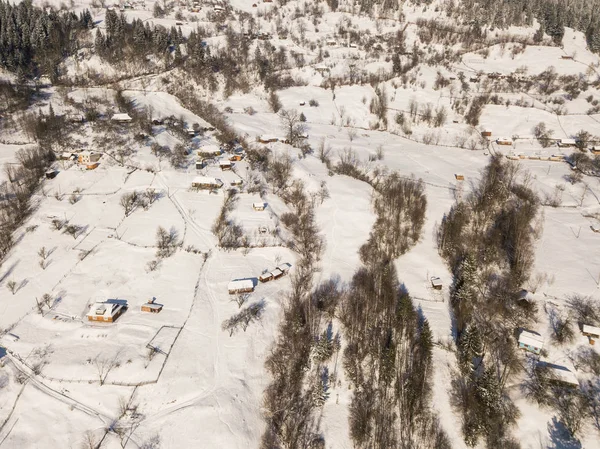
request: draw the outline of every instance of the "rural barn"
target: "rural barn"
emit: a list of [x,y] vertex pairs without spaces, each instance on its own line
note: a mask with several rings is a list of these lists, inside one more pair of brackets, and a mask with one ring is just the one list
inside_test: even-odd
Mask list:
[[194,178],[192,182],[192,188],[210,190],[222,187],[224,183],[218,179],[210,177],[199,176]]
[[89,321],[108,322],[114,322],[127,308],[127,300],[109,299],[103,302],[97,302],[91,305],[87,317]]
[[237,280],[234,280],[228,283],[228,290],[229,294],[248,293],[254,291],[254,282],[250,279],[241,279]]
[[582,334],[587,337],[588,337],[590,344],[594,345],[595,341],[595,340],[600,338],[600,327],[592,326],[583,324],[582,329]]
[[522,330],[519,336],[518,342],[519,348],[539,355],[543,347],[544,343],[543,337],[536,333],[525,330]]
[[265,209],[265,203],[259,202],[254,202],[252,206],[255,211],[264,211]]

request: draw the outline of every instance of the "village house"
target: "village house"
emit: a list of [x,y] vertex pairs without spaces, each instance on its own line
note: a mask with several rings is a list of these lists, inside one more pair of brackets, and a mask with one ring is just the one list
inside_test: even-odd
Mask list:
[[274,136],[266,135],[262,135],[258,137],[258,142],[261,143],[265,144],[268,143],[273,143],[278,141],[278,138]]
[[229,161],[235,162],[240,161],[243,159],[243,155],[239,154],[233,154],[229,159]]
[[442,282],[442,280],[438,277],[437,277],[433,276],[435,277],[431,277],[431,284],[434,290],[441,290],[443,285]]
[[99,161],[102,155],[100,153],[96,153],[89,151],[83,151],[78,154],[78,163],[82,165],[90,165],[95,163]]
[[228,283],[228,290],[229,294],[249,293],[254,291],[254,282],[250,279],[240,279],[238,280],[234,280]]
[[119,123],[128,123],[132,121],[132,118],[126,113],[115,113],[111,118],[112,121]]
[[91,305],[87,317],[89,321],[106,322],[114,322],[127,308],[127,300],[109,299],[103,302],[97,302]]
[[544,341],[543,337],[536,333],[525,330],[522,330],[519,336],[518,342],[519,348],[539,355],[542,349],[543,349]]
[[512,145],[513,143],[512,139],[508,138],[498,138],[495,142],[499,145]]
[[492,131],[487,129],[481,132],[482,137],[491,137],[492,135]]
[[252,206],[255,211],[264,211],[265,209],[265,203],[261,202],[254,202]]
[[279,279],[281,277],[285,274],[283,271],[278,268],[276,268],[270,273],[271,275],[273,280]]
[[227,160],[222,160],[220,161],[219,162],[219,166],[222,171],[227,171],[232,170],[233,165],[231,161]]
[[58,171],[51,169],[49,170],[47,170],[45,174],[46,179],[52,179],[56,177],[58,173]]
[[588,338],[591,345],[595,345],[595,340],[600,338],[600,327],[593,326],[584,324],[582,327],[582,334]]
[[220,180],[215,178],[202,176],[198,176],[193,179],[192,184],[192,188],[201,189],[206,189],[210,190],[220,188],[223,186],[223,182]]
[[277,266],[277,269],[281,270],[284,274],[287,274],[291,268],[291,264],[287,263],[284,263]]
[[201,157],[213,157],[218,156],[222,154],[222,150],[218,147],[215,145],[207,145],[202,147],[197,151],[197,155]]

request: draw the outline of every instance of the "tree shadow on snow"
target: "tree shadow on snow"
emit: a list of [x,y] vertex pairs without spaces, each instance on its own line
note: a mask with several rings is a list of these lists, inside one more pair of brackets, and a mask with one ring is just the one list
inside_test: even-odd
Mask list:
[[572,437],[564,425],[555,416],[548,424],[548,430],[551,443],[548,449],[583,449],[580,441]]

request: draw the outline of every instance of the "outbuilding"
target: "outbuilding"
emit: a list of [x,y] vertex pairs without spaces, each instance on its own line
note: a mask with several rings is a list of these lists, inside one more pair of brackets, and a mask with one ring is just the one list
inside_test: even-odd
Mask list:
[[132,121],[132,118],[126,113],[115,113],[111,118],[111,120],[120,123],[128,123]]
[[284,273],[281,269],[277,268],[270,272],[271,276],[272,274],[272,279],[274,280],[278,279],[284,275]]
[[254,291],[254,282],[250,279],[240,279],[229,282],[228,286],[228,290],[229,294],[249,293]]
[[220,161],[219,162],[219,166],[222,171],[227,171],[232,170],[233,165],[231,161],[227,160],[222,160]]
[[154,296],[153,298],[147,301],[147,303],[146,303],[141,306],[141,310],[142,312],[153,313],[158,313],[162,310],[163,306],[162,304],[155,303],[156,299]]
[[584,324],[582,327],[582,334],[587,337],[588,337],[590,344],[594,345],[595,341],[595,340],[600,338],[600,327],[593,326]]
[[518,342],[519,348],[536,354],[540,354],[544,344],[544,340],[542,336],[536,333],[526,330],[522,330],[519,336]]
[[252,206],[255,211],[264,211],[265,209],[265,203],[261,202],[254,202]]
[[576,147],[577,145],[577,141],[574,139],[560,139],[558,142],[558,146],[561,147]]
[[513,143],[512,139],[508,138],[498,138],[495,142],[499,145],[512,145]]
[[288,263],[284,263],[277,266],[277,269],[281,270],[284,274],[286,274],[288,273],[292,266],[292,265]]
[[434,277],[436,276],[432,277],[431,278],[431,283],[432,287],[436,290],[442,290],[442,285],[443,287],[442,280],[438,277]]
[[78,163],[84,165],[90,165],[95,163],[99,161],[102,155],[99,153],[95,153],[91,151],[83,151],[78,154]]
[[271,272],[266,272],[268,273],[264,273],[259,276],[259,281],[262,283],[268,282],[272,280],[273,278],[273,276]]

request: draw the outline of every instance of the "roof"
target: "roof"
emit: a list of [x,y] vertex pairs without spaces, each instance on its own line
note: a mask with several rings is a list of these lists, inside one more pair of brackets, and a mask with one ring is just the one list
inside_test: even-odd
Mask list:
[[567,368],[563,366],[557,365],[543,361],[539,361],[538,365],[542,367],[547,367],[559,381],[570,384],[575,386],[579,386],[579,383],[574,373]]
[[151,309],[162,309],[163,307],[163,305],[162,304],[152,303],[146,303],[141,306],[144,307]]
[[437,286],[439,285],[440,287],[442,284],[442,280],[438,277],[432,277],[431,280],[432,285]]
[[584,324],[582,329],[584,333],[586,333],[594,335],[599,335],[600,337],[600,327],[593,326],[587,325]]
[[111,118],[111,120],[120,121],[130,121],[133,119],[126,113],[115,113]]
[[[88,313],[87,314],[88,317],[93,316],[102,316],[106,318],[110,317],[114,317],[121,309],[127,306],[127,302],[123,300],[108,300],[104,302],[97,302],[91,305]],[[110,301],[116,301],[114,302],[108,302]]]
[[564,144],[569,144],[574,145],[576,144],[576,140],[575,139],[567,138],[563,138],[565,139],[560,139],[560,142]]
[[227,166],[232,165],[232,162],[228,160],[221,160],[220,162],[219,160],[219,165],[222,166]]
[[526,345],[538,348],[542,348],[544,343],[543,337],[535,333],[529,331],[523,330],[519,336],[518,342]]
[[291,267],[292,265],[288,263],[284,263],[277,266],[277,269],[279,269],[284,272],[288,271]]
[[277,140],[279,139],[275,136],[271,135],[262,135],[258,137],[260,138],[258,139],[266,141],[269,140]]
[[237,280],[234,280],[228,283],[228,290],[252,289],[254,288],[254,282],[250,279],[241,279]]
[[261,202],[254,202],[253,205],[254,208],[263,208],[265,207],[265,203]]
[[279,269],[280,268],[275,268],[270,274],[274,277],[276,277],[282,275],[284,273],[283,270]]
[[512,142],[512,139],[511,138],[503,137],[502,138],[498,138],[497,141],[507,141],[505,142],[509,141]]
[[4,357],[5,355],[6,357],[7,352],[5,348],[1,347],[0,348],[0,359]]
[[198,176],[193,179],[192,183],[195,184],[205,184],[221,186],[224,184],[221,180],[215,178],[203,176]]

